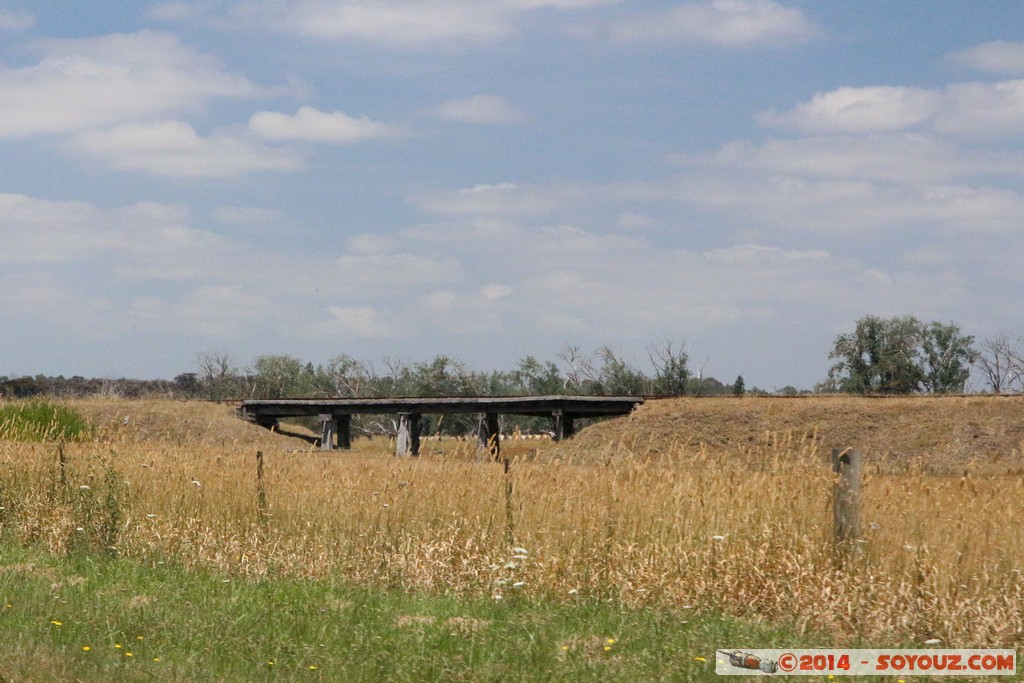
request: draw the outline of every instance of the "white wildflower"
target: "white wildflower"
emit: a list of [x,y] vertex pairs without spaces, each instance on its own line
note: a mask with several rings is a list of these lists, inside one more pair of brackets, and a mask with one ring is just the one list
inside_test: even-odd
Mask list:
[[520,547],[515,547],[511,549],[514,554],[523,555],[528,555],[528,551],[524,548]]
[[719,542],[724,541],[726,537],[723,535],[715,535],[711,537],[711,540],[717,541]]
[[941,640],[936,638],[931,638],[933,639],[928,639],[924,641],[923,641],[925,645],[937,645],[941,643],[942,642]]
[[570,589],[568,592],[569,595],[574,595],[578,594],[579,590],[576,588],[572,588],[574,589]]
[[519,581],[512,584],[513,589],[514,588],[521,588],[527,584],[523,581]]
[[84,491],[91,490],[91,487],[87,485],[81,485],[78,489]]

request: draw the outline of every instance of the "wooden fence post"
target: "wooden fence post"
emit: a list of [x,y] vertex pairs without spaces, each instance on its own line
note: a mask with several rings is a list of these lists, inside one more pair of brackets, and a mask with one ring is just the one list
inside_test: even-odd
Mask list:
[[264,458],[262,450],[256,451],[257,469],[257,506],[258,518],[261,524],[266,523],[268,515],[266,494],[264,482]]
[[507,455],[501,457],[503,465],[503,472],[505,487],[506,538],[509,547],[514,545],[514,513],[513,482],[510,470],[510,461]]
[[835,547],[842,554],[859,549],[858,540],[860,536],[860,485],[862,466],[862,455],[860,451],[851,447],[840,449],[835,447],[832,451],[832,468],[835,475],[833,486],[833,508],[834,520],[833,531]]

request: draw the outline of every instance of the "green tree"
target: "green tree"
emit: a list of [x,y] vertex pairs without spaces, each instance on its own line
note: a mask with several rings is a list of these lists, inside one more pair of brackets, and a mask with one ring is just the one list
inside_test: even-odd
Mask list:
[[973,348],[974,337],[962,335],[959,326],[952,323],[946,324],[931,322],[921,328],[921,358],[923,374],[922,385],[925,391],[936,393],[954,393],[963,392],[970,375],[970,367],[979,359],[979,352]]
[[650,381],[645,374],[630,364],[608,346],[603,346],[597,353],[597,359],[600,364],[593,379],[595,383],[595,393],[603,395],[643,395],[650,386]]
[[684,344],[675,349],[672,341],[665,341],[648,348],[648,355],[654,370],[653,384],[651,393],[666,396],[677,396],[685,394],[690,376],[690,372],[688,368],[689,357]]
[[347,354],[343,354],[330,359],[326,367],[317,368],[316,384],[320,391],[332,396],[343,397],[370,397],[378,395],[379,383],[371,367]]
[[563,393],[565,380],[561,377],[558,367],[552,362],[543,363],[532,356],[528,356],[519,361],[517,368],[512,372],[510,377],[511,389],[514,393],[525,395],[555,395]]
[[857,321],[854,332],[837,337],[830,358],[836,360],[822,389],[852,393],[906,394],[923,391],[940,393],[962,391],[969,373],[969,367],[978,356],[972,347],[973,337],[961,335],[958,325],[933,322],[925,324],[913,316],[885,317],[865,316]]
[[314,375],[311,367],[298,358],[286,355],[264,355],[257,358],[251,370],[252,397],[271,399],[304,397],[314,393]]
[[742,375],[738,375],[733,385],[733,395],[738,396],[743,396],[745,393],[745,383]]

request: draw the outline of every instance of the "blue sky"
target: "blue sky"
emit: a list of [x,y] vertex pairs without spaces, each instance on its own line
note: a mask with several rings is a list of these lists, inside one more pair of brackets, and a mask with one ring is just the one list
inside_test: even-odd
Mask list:
[[343,353],[372,362],[388,355],[416,361],[447,353],[480,370],[510,368],[527,354],[553,361],[565,346],[610,347],[643,367],[652,342],[685,343],[693,367],[727,381],[742,373],[749,387],[811,386],[825,377],[832,341],[863,315],[904,315],[958,323],[977,337],[1024,333],[1024,252],[1019,248],[1024,227],[1024,5],[1013,2],[863,2],[552,0],[209,0],[166,2],[0,2],[0,374],[168,377],[194,369],[200,352],[228,352],[242,365],[262,354],[290,354],[318,363]]

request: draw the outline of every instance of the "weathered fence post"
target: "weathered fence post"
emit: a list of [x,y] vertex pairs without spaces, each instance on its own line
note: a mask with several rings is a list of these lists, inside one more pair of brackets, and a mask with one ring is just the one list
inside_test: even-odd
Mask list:
[[510,460],[506,454],[502,458],[505,489],[506,534],[507,542],[510,546],[514,545],[514,510],[513,487],[513,482],[510,470]]
[[65,489],[67,484],[66,471],[66,464],[65,441],[62,437],[58,444],[58,453],[59,481],[61,490]]
[[256,455],[257,467],[257,507],[258,517],[261,524],[265,523],[268,515],[266,495],[264,481],[264,459],[262,451],[257,451]]
[[832,468],[835,475],[833,486],[833,510],[834,520],[833,531],[835,547],[839,555],[845,555],[860,548],[858,542],[860,535],[860,485],[862,466],[862,455],[859,450],[848,447],[841,449],[835,447],[832,451]]

